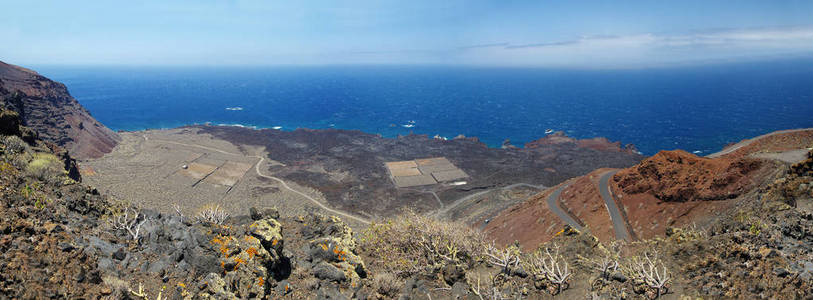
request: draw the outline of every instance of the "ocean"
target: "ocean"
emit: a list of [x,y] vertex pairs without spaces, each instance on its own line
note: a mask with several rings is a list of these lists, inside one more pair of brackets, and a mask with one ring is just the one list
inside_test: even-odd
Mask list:
[[354,129],[390,137],[412,133],[452,138],[460,134],[477,137],[490,146],[499,147],[506,138],[515,146],[545,136],[547,130],[561,131],[578,138],[602,137],[635,145],[644,154],[651,155],[660,150],[681,149],[701,155],[717,151],[727,144],[772,131],[813,126],[813,60],[787,60],[781,61],[630,70],[579,70],[446,66],[310,66],[288,67],[130,67],[32,66],[42,75],[66,84],[71,94],[101,122],[115,130],[137,130],[207,123],[293,130],[297,128],[329,128]]

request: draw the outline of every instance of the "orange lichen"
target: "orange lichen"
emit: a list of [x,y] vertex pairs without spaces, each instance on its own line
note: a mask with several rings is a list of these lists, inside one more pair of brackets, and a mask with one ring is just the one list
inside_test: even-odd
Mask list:
[[186,285],[183,283],[178,283],[177,285],[182,288],[186,288]]
[[253,258],[254,256],[258,254],[258,250],[256,248],[252,247],[251,247],[247,249],[246,252],[249,256],[249,258]]
[[344,261],[346,258],[345,256],[346,252],[341,250],[339,250],[338,246],[335,246],[333,249],[334,254],[338,255],[337,256],[337,259]]
[[235,256],[234,261],[234,262],[238,264],[235,264],[233,269],[231,270],[233,271],[237,270],[237,267],[241,265],[239,264],[243,264],[246,263],[246,260]]
[[278,241],[277,239],[273,239],[272,242],[272,246],[277,246],[275,245],[279,242]]
[[236,261],[235,267],[234,265],[233,271],[237,269],[239,265],[246,262],[245,260],[239,257],[235,257],[234,260],[235,263]]
[[263,277],[259,277],[258,279],[258,283],[261,288],[264,285],[264,281],[265,282]]

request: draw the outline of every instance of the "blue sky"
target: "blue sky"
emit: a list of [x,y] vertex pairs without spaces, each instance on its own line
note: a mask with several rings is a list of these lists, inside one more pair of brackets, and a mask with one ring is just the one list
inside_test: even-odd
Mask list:
[[116,65],[203,65],[448,64],[513,66],[628,68],[769,59],[792,56],[813,56],[813,1],[687,1],[492,1],[422,0],[400,1],[379,0],[361,1],[240,1],[236,0],[150,1],[22,1],[0,0],[3,12],[0,21],[0,60],[18,64]]

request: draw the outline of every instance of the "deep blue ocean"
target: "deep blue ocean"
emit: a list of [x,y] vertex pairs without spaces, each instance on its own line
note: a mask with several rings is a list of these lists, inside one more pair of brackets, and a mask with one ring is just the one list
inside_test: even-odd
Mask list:
[[169,128],[189,124],[236,124],[266,128],[281,126],[282,131],[300,128],[329,128],[356,129],[391,137],[412,132],[451,138],[457,135],[476,136],[491,146],[498,146],[508,137],[515,146],[544,136],[547,129],[560,130],[579,138],[602,136],[614,141],[635,144],[643,154],[653,154],[662,149],[679,149],[706,154],[720,149],[728,143],[776,130],[813,126],[813,60],[788,60],[776,62],[722,64],[710,66],[633,70],[579,70],[430,66],[331,66],[309,67],[118,67],[33,66],[43,75],[66,84],[71,94],[100,121],[114,130],[139,130],[149,128]]

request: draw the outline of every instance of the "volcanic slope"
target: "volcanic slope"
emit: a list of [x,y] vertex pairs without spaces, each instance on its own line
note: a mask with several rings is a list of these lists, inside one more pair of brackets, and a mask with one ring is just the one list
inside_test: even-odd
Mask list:
[[87,158],[97,158],[111,151],[116,145],[120,139],[117,134],[93,118],[87,110],[78,103],[69,93],[65,85],[51,80],[31,70],[0,61],[0,99],[3,107],[14,111],[19,114],[23,125],[35,130],[43,140],[51,142],[69,150],[72,156],[82,159]]
[[[501,244],[509,244],[516,241],[528,249],[553,238],[564,223],[563,218],[551,218],[552,214],[548,201],[553,200],[582,226],[603,241],[618,239],[637,239],[661,236],[671,227],[705,224],[742,201],[743,196],[752,192],[780,169],[780,165],[786,165],[804,159],[804,154],[796,159],[796,152],[806,153],[813,144],[813,130],[796,130],[764,135],[753,139],[746,145],[714,158],[699,157],[681,150],[662,151],[632,167],[624,169],[600,169],[552,188],[502,212],[485,227],[485,232]],[[550,199],[551,192],[561,188],[562,192],[557,199]],[[607,177],[605,186],[600,185],[600,177]],[[609,199],[601,197],[602,189]]]

